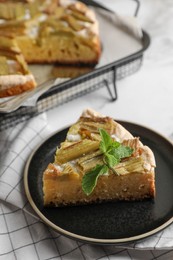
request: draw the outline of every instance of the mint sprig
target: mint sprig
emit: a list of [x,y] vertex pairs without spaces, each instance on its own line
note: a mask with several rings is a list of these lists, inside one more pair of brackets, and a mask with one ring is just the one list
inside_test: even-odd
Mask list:
[[84,175],[83,179],[82,180],[82,185],[83,191],[84,191],[86,195],[90,195],[94,189],[97,183],[97,180],[99,176],[104,174],[108,171],[108,167],[105,165],[96,165],[96,167],[94,167],[91,171]]
[[109,134],[103,129],[99,129],[99,134],[100,132],[101,139],[99,147],[100,150],[103,154],[103,163],[102,165],[98,165],[84,175],[82,181],[82,188],[84,192],[86,195],[90,195],[93,191],[97,184],[98,177],[101,175],[106,174],[109,170],[109,169],[116,174],[118,173],[112,168],[115,166],[119,163],[120,163],[121,159],[132,156],[133,150],[133,149],[127,146],[125,146],[118,142],[113,140]]

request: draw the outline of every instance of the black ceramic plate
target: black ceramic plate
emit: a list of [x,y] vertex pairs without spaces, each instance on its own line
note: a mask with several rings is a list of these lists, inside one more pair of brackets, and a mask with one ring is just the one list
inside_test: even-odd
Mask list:
[[124,126],[135,136],[139,136],[142,142],[150,147],[153,151],[155,155],[157,165],[156,172],[156,196],[155,200],[148,200],[141,202],[121,202],[107,203],[96,205],[66,207],[62,208],[49,208],[43,207],[42,180],[42,174],[49,162],[53,161],[56,148],[57,145],[64,140],[68,129],[62,130],[45,140],[34,152],[29,159],[26,166],[24,179],[25,189],[28,199],[33,208],[43,221],[60,233],[77,240],[93,243],[104,244],[113,244],[127,242],[137,240],[151,235],[161,230],[173,222],[173,145],[167,139],[155,132],[145,127],[127,122],[119,122]]

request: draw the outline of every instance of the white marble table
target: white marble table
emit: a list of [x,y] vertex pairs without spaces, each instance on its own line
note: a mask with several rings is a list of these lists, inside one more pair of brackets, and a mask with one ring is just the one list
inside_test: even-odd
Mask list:
[[[167,244],[159,250],[159,238],[155,247],[146,247],[146,245],[152,244],[152,237],[144,241],[143,244],[136,244],[131,247],[101,246],[89,245],[71,240],[60,235],[41,223],[33,214],[24,194],[23,187],[23,168],[29,155],[37,144],[51,133],[75,122],[85,108],[91,107],[99,112],[117,119],[133,122],[149,127],[167,137],[173,138],[173,69],[173,1],[167,0],[141,0],[141,6],[138,15],[138,19],[142,28],[148,32],[151,38],[151,45],[144,54],[143,64],[139,71],[132,75],[124,79],[117,82],[118,99],[114,102],[110,102],[107,90],[104,88],[98,90],[53,109],[34,119],[27,123],[20,124],[14,128],[1,132],[0,139],[0,149],[4,151],[4,159],[0,169],[0,255],[0,259],[18,260],[29,259],[60,259],[64,260],[68,259],[73,260],[88,259],[122,259],[147,260],[155,259],[162,260],[173,259],[173,247]],[[121,14],[130,14],[133,12],[135,3],[131,0],[110,0],[104,1],[98,0],[114,10],[118,10]],[[171,238],[173,226],[166,232]]]

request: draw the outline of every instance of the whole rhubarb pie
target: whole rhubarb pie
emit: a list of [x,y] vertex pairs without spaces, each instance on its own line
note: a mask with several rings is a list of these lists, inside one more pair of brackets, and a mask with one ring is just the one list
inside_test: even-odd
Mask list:
[[48,64],[53,63],[73,65],[94,65],[98,63],[101,51],[98,26],[98,22],[94,12],[84,4],[77,1],[55,0],[35,0],[29,1],[5,0],[0,0],[0,97],[4,97],[19,94],[26,90],[33,89],[36,85],[34,77],[28,68],[28,64]]
[[70,127],[67,133],[66,138],[57,149],[54,162],[50,162],[43,174],[43,184],[44,206],[60,206],[86,204],[120,200],[129,201],[151,199],[155,197],[155,159],[153,153],[150,148],[142,144],[138,137],[134,137],[121,125],[109,117],[101,115],[90,109],[86,109],[82,114],[78,121]]

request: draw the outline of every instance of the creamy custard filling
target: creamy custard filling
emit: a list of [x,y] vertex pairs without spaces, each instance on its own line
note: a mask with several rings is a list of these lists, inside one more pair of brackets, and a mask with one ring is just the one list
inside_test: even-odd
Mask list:
[[120,142],[120,138],[115,134],[112,134],[111,136],[115,141]]
[[73,142],[80,141],[82,139],[80,134],[67,134],[67,141]]

